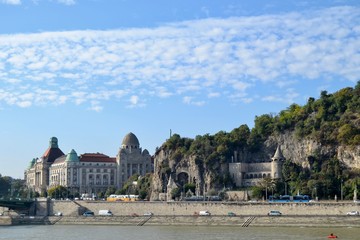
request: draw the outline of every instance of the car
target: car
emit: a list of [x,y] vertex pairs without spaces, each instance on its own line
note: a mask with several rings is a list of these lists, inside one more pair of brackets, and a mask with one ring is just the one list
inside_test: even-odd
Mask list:
[[199,215],[202,216],[209,216],[212,214],[208,211],[206,210],[204,211],[199,211]]
[[359,215],[359,211],[350,211],[349,213],[348,211],[346,215],[353,216]]
[[83,213],[83,216],[87,216],[86,217],[90,216],[94,216],[94,212],[90,211],[87,211]]
[[63,215],[62,212],[57,212],[53,215],[56,216],[62,216]]
[[144,213],[144,216],[153,216],[153,213],[151,212],[148,212]]
[[267,215],[272,216],[280,216],[283,214],[279,211],[275,210],[270,210],[272,211],[269,211]]
[[235,216],[237,215],[233,212],[228,212],[228,216]]

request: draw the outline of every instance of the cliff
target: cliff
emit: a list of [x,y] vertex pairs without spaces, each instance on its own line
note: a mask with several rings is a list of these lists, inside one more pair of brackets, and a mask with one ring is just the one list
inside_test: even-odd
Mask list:
[[[169,150],[163,147],[157,151],[154,157],[154,173],[152,187],[151,200],[159,200],[159,194],[167,192],[167,183],[171,174],[176,182],[181,185],[189,181],[195,184],[197,190],[196,195],[202,195],[208,193],[213,190],[216,192],[222,189],[229,179],[226,179],[229,174],[228,163],[234,161],[235,155],[228,158],[225,163],[216,162],[215,164],[210,164],[204,163],[203,156],[194,154],[190,155],[182,155],[179,159],[179,156],[175,154],[176,150]],[[321,156],[326,159],[333,158],[337,159],[348,169],[360,168],[360,146],[332,145],[325,145],[309,137],[301,139],[295,136],[294,132],[289,131],[283,134],[272,135],[265,140],[261,145],[259,151],[253,153],[246,148],[239,148],[237,151],[237,161],[244,162],[268,162],[274,154],[276,147],[279,145],[285,158],[290,161],[299,165],[303,168],[310,168],[309,158]]]
[[[161,193],[169,195],[167,184],[170,178],[176,183],[183,196],[191,188],[184,184],[191,184],[195,195],[207,195],[225,188],[232,188],[236,187],[229,173],[229,163],[235,162],[246,163],[261,163],[270,162],[278,145],[286,161],[282,168],[282,172],[287,174],[279,181],[289,181],[290,190],[305,192],[314,196],[328,197],[345,193],[345,198],[351,198],[353,193],[360,185],[360,171],[354,171],[360,168],[360,80],[354,88],[344,88],[333,94],[329,94],[325,91],[321,92],[321,97],[317,100],[310,98],[304,106],[293,104],[276,115],[266,114],[255,117],[254,126],[250,131],[247,125],[242,125],[228,133],[221,131],[213,135],[196,136],[195,139],[182,138],[176,133],[159,148],[154,157],[155,165],[151,199],[155,200],[160,198]],[[260,178],[268,176],[268,172],[259,172],[248,177]],[[276,190],[281,194],[289,190],[278,186]],[[173,191],[171,195],[176,195]]]

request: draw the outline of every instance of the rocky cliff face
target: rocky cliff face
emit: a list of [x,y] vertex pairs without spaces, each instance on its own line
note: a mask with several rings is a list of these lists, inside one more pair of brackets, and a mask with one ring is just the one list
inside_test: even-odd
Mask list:
[[[183,184],[189,182],[195,184],[197,190],[196,195],[202,195],[208,193],[211,189],[218,190],[222,189],[224,186],[221,179],[225,177],[228,173],[228,163],[222,164],[218,163],[211,165],[207,165],[202,161],[200,156],[180,156],[175,157],[172,151],[168,151],[161,148],[154,156],[154,163],[155,167],[152,187],[151,200],[159,200],[159,194],[167,192],[167,185],[170,174],[176,183]],[[305,168],[310,166],[308,159],[311,156],[324,156],[327,158],[337,158],[346,166],[350,168],[360,168],[360,146],[344,146],[324,145],[319,142],[309,138],[300,139],[296,138],[293,132],[288,132],[284,134],[269,137],[262,145],[261,149],[257,153],[252,153],[243,148],[236,151],[237,152],[228,162],[236,161],[257,162],[269,161],[274,154],[277,146],[280,145],[283,154],[285,158],[294,162]]]
[[281,147],[282,152],[285,158],[290,160],[304,167],[309,167],[308,157],[318,155],[324,156],[327,158],[336,158],[343,162],[346,167],[353,168],[360,168],[360,146],[351,146],[329,145],[325,145],[320,142],[314,140],[310,138],[305,138],[300,140],[296,138],[292,132],[288,132],[277,136],[272,136],[264,143],[265,149],[273,146],[279,144]]

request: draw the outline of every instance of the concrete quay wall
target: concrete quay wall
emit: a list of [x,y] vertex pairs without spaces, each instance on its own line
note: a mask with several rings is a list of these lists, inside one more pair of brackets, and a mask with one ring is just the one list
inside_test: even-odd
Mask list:
[[122,216],[104,217],[100,216],[90,217],[49,217],[49,221],[54,224],[69,225],[82,225],[86,224],[91,225],[112,225],[135,226],[217,226],[226,226],[249,227],[274,227],[276,226],[291,227],[299,226],[304,227],[360,227],[360,217],[334,216],[283,216],[279,217],[271,216],[258,216],[254,217],[244,216],[237,216],[233,217],[225,216],[155,216],[150,217],[138,216],[139,217]]
[[200,211],[207,210],[213,215],[227,215],[228,212],[233,212],[237,215],[265,215],[271,210],[279,210],[284,215],[345,215],[350,211],[360,211],[360,204],[349,202],[328,203],[324,202],[308,203],[260,203],[226,202],[117,202],[95,201],[50,201],[48,205],[49,209],[49,215],[53,215],[57,212],[62,212],[64,216],[76,216],[80,215],[87,210],[93,211],[97,215],[99,211],[107,209],[112,211],[115,216],[126,216],[135,214],[142,215],[147,212],[152,212],[155,216],[160,215],[180,216],[183,215],[194,215]]

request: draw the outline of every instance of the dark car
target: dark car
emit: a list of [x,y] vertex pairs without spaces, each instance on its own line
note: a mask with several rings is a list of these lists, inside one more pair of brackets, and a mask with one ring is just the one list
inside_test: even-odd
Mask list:
[[90,211],[87,211],[83,213],[83,216],[94,216],[94,212]]

